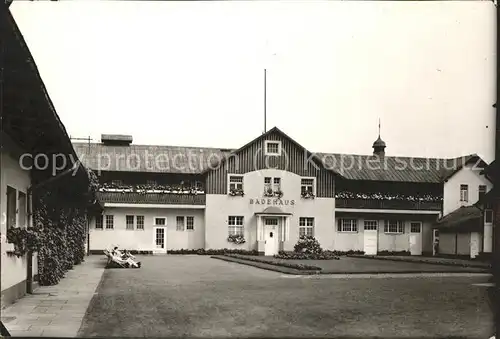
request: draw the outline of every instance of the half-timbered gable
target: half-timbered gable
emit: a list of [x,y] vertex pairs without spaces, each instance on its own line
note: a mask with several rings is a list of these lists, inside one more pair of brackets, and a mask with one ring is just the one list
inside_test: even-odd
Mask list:
[[[214,166],[206,171],[206,190],[207,194],[228,194],[228,179],[231,174],[242,175],[247,173],[266,169],[270,169],[290,172],[303,177],[316,179],[316,196],[333,198],[335,193],[334,185],[335,179],[335,172],[328,170],[318,158],[279,129],[275,127],[227,156]],[[273,148],[277,152],[267,152]]]

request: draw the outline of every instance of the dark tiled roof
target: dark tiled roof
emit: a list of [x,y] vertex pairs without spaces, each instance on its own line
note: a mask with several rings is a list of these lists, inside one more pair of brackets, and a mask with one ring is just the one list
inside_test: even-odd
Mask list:
[[382,181],[420,183],[441,183],[462,167],[469,161],[475,157],[475,155],[469,155],[461,157],[449,159],[400,157],[386,156],[379,160],[376,156],[370,155],[338,154],[316,153],[328,169],[333,169],[346,179],[355,180]]
[[435,227],[443,231],[450,230],[468,230],[476,228],[480,228],[482,220],[482,213],[480,209],[475,206],[468,206],[464,207],[461,207],[445,216],[437,221],[436,220]]
[[144,194],[138,193],[129,193],[107,192],[99,192],[97,193],[99,200],[103,203],[116,203],[139,204],[155,204],[178,205],[205,205],[205,195],[201,194],[200,195],[180,194],[170,194],[148,193]]
[[230,153],[226,150],[215,148],[188,147],[174,146],[135,145],[125,146],[106,145],[93,143],[73,143],[75,150],[83,164],[89,168],[98,171],[119,171],[142,172],[195,174],[205,171],[209,166],[212,161],[226,157]]
[[[197,174],[202,173],[221,160],[228,158],[232,152],[239,152],[237,150],[213,148],[141,145],[120,146],[97,144],[79,143],[74,143],[75,149],[84,165],[94,170],[113,171],[145,172],[191,174]],[[449,159],[398,157],[386,156],[379,160],[373,155],[335,154],[327,153],[313,153],[316,160],[320,162],[328,169],[338,173],[346,179],[355,180],[383,181],[417,183],[440,183],[447,179],[463,167],[466,163],[479,158],[475,154]],[[275,127],[267,133],[275,131],[285,134]],[[245,148],[248,144],[239,149]]]

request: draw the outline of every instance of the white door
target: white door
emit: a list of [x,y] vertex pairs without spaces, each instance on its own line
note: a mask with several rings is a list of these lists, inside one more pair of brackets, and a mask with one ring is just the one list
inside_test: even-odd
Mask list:
[[154,250],[152,251],[155,253],[167,253],[166,242],[166,228],[164,227],[155,227],[153,228],[154,234],[154,242],[153,246]]
[[264,251],[266,256],[270,256],[278,254],[278,219],[274,218],[265,218],[265,247]]
[[422,238],[421,240],[422,223],[420,222],[411,222],[410,225],[410,233],[409,240],[410,254],[413,255],[422,255]]
[[374,220],[364,220],[364,251],[366,255],[377,255],[378,249],[378,221]]

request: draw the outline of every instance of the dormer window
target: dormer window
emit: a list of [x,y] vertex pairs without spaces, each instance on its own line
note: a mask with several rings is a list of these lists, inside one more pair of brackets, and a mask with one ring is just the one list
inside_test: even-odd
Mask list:
[[281,142],[279,141],[274,141],[268,140],[266,141],[265,142],[265,155],[281,155]]

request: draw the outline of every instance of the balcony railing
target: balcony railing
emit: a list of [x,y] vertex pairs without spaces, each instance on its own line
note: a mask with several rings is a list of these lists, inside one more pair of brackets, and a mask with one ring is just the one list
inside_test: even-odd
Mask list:
[[392,199],[394,200],[370,199],[341,199],[337,198],[335,204],[336,208],[368,209],[376,209],[399,210],[420,210],[437,211],[441,211],[442,202],[436,201],[422,201],[400,200]]
[[202,194],[193,195],[189,194],[172,194],[146,193],[126,192],[122,193],[114,192],[99,192],[98,195],[99,200],[104,203],[115,203],[138,204],[155,204],[178,205],[205,205],[206,201],[206,196]]

